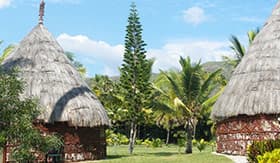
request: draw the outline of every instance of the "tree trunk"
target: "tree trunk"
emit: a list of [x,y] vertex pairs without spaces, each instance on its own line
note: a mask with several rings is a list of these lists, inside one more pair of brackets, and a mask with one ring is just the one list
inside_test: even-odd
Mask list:
[[197,118],[195,118],[192,120],[193,128],[193,138],[196,139],[196,127],[198,122]]
[[129,153],[132,154],[133,152],[135,142],[136,138],[137,130],[137,124],[136,126],[135,122],[131,122],[130,134],[129,143]]
[[166,144],[167,146],[169,143],[170,133],[170,129],[167,129]]
[[188,120],[186,128],[187,132],[187,137],[186,135],[187,140],[185,153],[189,154],[192,153],[192,142],[193,132],[193,128],[191,124],[190,120]]

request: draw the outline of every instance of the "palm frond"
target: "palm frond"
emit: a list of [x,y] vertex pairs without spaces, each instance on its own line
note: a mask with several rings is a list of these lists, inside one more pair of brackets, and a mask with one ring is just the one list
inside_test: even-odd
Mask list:
[[156,111],[158,111],[162,112],[166,114],[170,114],[174,112],[174,110],[168,105],[164,103],[156,101],[155,100],[152,104],[152,108]]
[[257,35],[260,31],[260,30],[258,27],[256,30],[252,30],[248,31],[247,36],[248,36],[249,44],[251,45]]
[[241,44],[239,40],[236,36],[232,35],[230,38],[230,41],[232,45],[230,47],[235,53],[237,59],[240,60],[241,60],[243,56],[244,56],[246,52],[245,47]]
[[180,87],[176,81],[177,80],[175,80],[170,76],[166,73],[162,71],[161,71],[166,77],[170,83],[172,88],[173,88],[174,92],[178,97],[182,97],[182,93],[181,92]]
[[236,67],[238,64],[238,60],[234,58],[227,56],[222,56],[222,60],[226,62],[228,64],[234,67]]
[[202,103],[202,109],[207,111],[208,112],[212,111],[210,110],[211,108],[216,102],[218,98],[223,92],[225,87],[224,86],[220,88],[220,89],[216,94],[209,98],[205,101]]
[[10,45],[6,48],[5,48],[1,56],[0,57],[0,63],[2,63],[4,59],[6,59],[10,53],[14,50],[15,46],[14,45]]
[[199,97],[200,97],[206,94],[207,97],[211,92],[213,89],[209,89],[211,84],[220,73],[221,75],[222,69],[219,69],[209,75],[203,83],[200,90]]
[[185,96],[186,94],[187,99],[183,98],[180,99],[183,99],[185,103],[187,100],[191,100],[196,98],[199,93],[200,88],[201,84],[200,82],[201,80],[201,67],[200,62],[192,64],[191,63],[189,57],[188,58],[184,60],[182,57],[180,60],[180,62],[182,66],[186,66],[184,67],[182,67],[182,80],[184,92]]
[[178,98],[175,98],[174,100],[174,104],[177,109],[177,110],[182,111],[184,117],[185,116],[192,115],[193,114],[191,110]]

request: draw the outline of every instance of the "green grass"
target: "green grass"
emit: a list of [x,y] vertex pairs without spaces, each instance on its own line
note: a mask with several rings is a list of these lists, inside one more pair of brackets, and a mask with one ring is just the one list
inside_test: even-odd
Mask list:
[[203,152],[199,152],[194,146],[193,153],[194,154],[184,154],[184,148],[181,148],[181,155],[178,151],[178,147],[173,145],[172,146],[159,148],[147,148],[144,146],[136,146],[133,155],[129,155],[128,152],[128,146],[123,146],[109,147],[107,148],[107,152],[108,154],[107,159],[103,160],[95,161],[91,162],[106,163],[152,163],[156,162],[165,163],[180,163],[184,162],[189,163],[233,163],[231,160],[223,156],[218,156],[211,153],[212,152],[210,148],[208,148],[204,151]]
[[[136,146],[133,155],[129,155],[128,152],[128,146],[124,146],[108,147],[107,149],[108,155],[107,159],[103,160],[95,161],[90,161],[93,163],[152,163],[156,162],[163,163],[183,163],[181,162],[190,163],[233,163],[231,160],[225,157],[221,156],[213,155],[211,149],[209,148],[202,152],[199,152],[194,146],[193,151],[194,149],[193,154],[184,154],[184,148],[180,148],[182,153],[180,155],[178,151],[179,151],[177,146],[172,145],[168,147],[156,148],[147,148],[144,146]],[[2,152],[0,149],[0,163],[2,160]]]

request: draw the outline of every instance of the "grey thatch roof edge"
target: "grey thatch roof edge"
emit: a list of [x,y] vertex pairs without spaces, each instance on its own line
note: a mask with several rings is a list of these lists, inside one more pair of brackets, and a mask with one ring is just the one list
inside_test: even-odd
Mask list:
[[211,118],[216,121],[220,121],[232,117],[240,115],[274,114],[280,114],[280,40],[280,0],[278,2],[272,13],[272,14],[259,33],[252,44],[249,48],[247,53],[235,70],[223,93],[219,98],[215,104],[211,116]]
[[40,108],[43,110],[38,119],[46,123],[63,122],[68,122],[74,126],[83,127],[87,127],[106,126],[111,125],[105,109],[97,98],[92,92],[82,78],[79,73],[74,67],[65,55],[63,50],[54,38],[42,24],[38,24],[20,43],[18,47],[6,58],[2,64],[4,69],[10,69],[14,67],[20,67],[20,72],[19,76],[26,82],[26,87],[22,96],[25,97],[30,97],[39,99]]

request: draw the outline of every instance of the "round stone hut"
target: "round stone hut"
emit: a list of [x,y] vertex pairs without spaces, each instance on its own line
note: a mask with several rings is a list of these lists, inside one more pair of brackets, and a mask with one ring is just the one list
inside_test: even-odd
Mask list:
[[238,155],[245,155],[247,146],[254,140],[275,139],[280,137],[280,1],[279,1],[273,11],[272,14],[263,27],[249,48],[247,53],[235,70],[223,93],[214,106],[211,117],[216,121],[217,127],[216,133],[217,139],[217,152]]
[[[92,160],[105,158],[106,154],[105,129],[109,124],[109,120],[106,112],[99,100],[91,91],[79,73],[74,67],[64,53],[64,51],[49,31],[43,26],[44,2],[42,0],[40,7],[40,15],[39,24],[35,26],[31,32],[25,37],[11,54],[5,60],[2,65],[4,69],[10,69],[16,67],[20,69],[19,76],[27,83],[23,95],[25,97],[30,97],[38,99],[40,107],[42,112],[39,116],[34,126],[40,130],[43,134],[56,133],[63,137],[64,145],[63,150],[59,153],[64,159],[64,161],[71,161]],[[9,153],[11,150],[8,145],[4,151],[4,158],[9,162]]]

